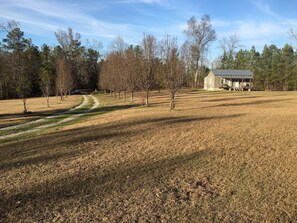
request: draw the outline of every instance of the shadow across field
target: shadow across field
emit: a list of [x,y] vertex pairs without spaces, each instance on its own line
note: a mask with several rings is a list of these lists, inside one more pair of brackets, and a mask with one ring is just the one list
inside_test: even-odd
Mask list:
[[81,109],[70,111],[66,114],[76,115],[80,114],[84,114],[84,117],[92,116],[100,114],[104,114],[105,113],[114,111],[119,110],[127,109],[141,106],[137,104],[124,104],[126,105],[122,105],[106,106],[102,106],[91,110],[87,109]]
[[106,106],[99,107],[87,112],[85,116],[91,116],[95,115],[102,114],[115,111],[118,110],[130,109],[131,108],[140,107],[140,105],[138,104],[125,104],[123,105]]
[[[4,219],[9,211],[22,208],[26,212],[30,213],[34,212],[41,216],[48,213],[44,213],[44,208],[54,209],[57,204],[64,204],[70,201],[68,208],[75,204],[74,200],[78,201],[83,205],[94,202],[102,202],[107,197],[111,197],[111,205],[124,201],[121,199],[128,199],[130,194],[139,189],[146,190],[153,193],[153,189],[163,184],[170,176],[173,171],[192,162],[200,162],[205,158],[211,155],[210,151],[204,150],[188,154],[178,155],[168,158],[161,158],[157,161],[135,162],[120,164],[112,170],[105,172],[101,171],[100,168],[93,167],[93,169],[79,171],[48,182],[41,182],[16,194],[3,199],[1,206],[0,216]],[[162,207],[162,202],[153,194],[151,194],[154,204],[151,208],[156,205]],[[112,198],[111,194],[118,194]],[[44,216],[43,217],[49,218],[52,216]]]
[[224,107],[241,106],[255,105],[259,105],[273,103],[279,102],[290,101],[294,99],[270,99],[268,100],[258,100],[249,102],[235,103],[226,103],[217,105],[202,107],[202,109],[209,108]]
[[[146,131],[157,131],[168,125],[173,127],[177,127],[182,124],[185,125],[192,122],[198,122],[206,120],[219,119],[230,119],[243,116],[245,114],[233,114],[235,115],[230,115],[203,117],[170,117],[152,118],[133,120],[129,122],[113,123],[69,130],[48,134],[46,138],[42,136],[22,141],[22,143],[17,142],[6,145],[0,146],[0,170],[19,168],[32,164],[45,163],[80,155],[81,151],[86,152],[94,148],[88,148],[77,146],[92,141],[99,145],[101,141],[110,139],[119,140],[131,136],[136,136],[141,134],[145,135]],[[65,148],[63,149],[52,149],[54,148]],[[42,145],[39,143],[42,138]]]
[[202,100],[202,102],[216,102],[225,101],[238,100],[247,99],[251,99],[260,98],[264,96],[239,96],[237,97],[228,97],[222,98],[212,99],[206,100]]
[[[13,114],[0,114],[0,118],[1,120],[0,125],[0,129],[6,127],[11,126],[9,125],[21,124],[26,122],[35,120],[51,116],[60,115],[67,111],[69,111],[69,109],[54,109],[54,110],[42,112],[33,112],[25,114],[21,113]],[[1,124],[1,122],[10,122],[14,120],[17,120],[17,123],[12,122],[12,124]]]

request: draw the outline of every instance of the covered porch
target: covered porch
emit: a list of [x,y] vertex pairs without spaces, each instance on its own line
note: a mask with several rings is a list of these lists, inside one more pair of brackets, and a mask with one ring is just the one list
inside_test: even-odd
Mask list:
[[253,86],[253,79],[251,78],[221,78],[220,84],[220,88],[222,88],[230,90],[251,90]]

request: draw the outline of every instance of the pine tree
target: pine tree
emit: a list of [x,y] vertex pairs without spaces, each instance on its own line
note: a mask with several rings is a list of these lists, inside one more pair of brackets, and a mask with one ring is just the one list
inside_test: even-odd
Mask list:
[[30,76],[29,78],[28,72],[26,72],[25,50],[28,49],[29,44],[29,40],[24,38],[24,33],[18,28],[14,28],[8,32],[7,36],[3,39],[4,47],[4,48],[8,50],[10,54],[9,65],[10,69],[11,69],[13,77],[11,78],[15,81],[16,85],[16,91],[21,98],[23,98],[24,111],[22,112],[27,113],[26,99],[30,91],[31,87]]
[[291,90],[296,88],[295,82],[296,83],[294,72],[295,68],[294,60],[295,61],[294,51],[292,47],[287,44],[282,48],[283,62],[284,65],[283,70],[283,90]]

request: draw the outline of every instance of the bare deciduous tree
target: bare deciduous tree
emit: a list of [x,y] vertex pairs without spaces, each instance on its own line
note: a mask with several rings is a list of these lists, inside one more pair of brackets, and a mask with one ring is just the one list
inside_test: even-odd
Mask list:
[[81,35],[78,33],[73,33],[73,31],[71,27],[69,27],[67,31],[62,30],[58,30],[55,34],[56,38],[60,45],[62,49],[64,54],[63,56],[69,61],[74,60],[75,56],[76,58],[77,51],[80,47],[81,43]]
[[156,52],[157,45],[155,36],[149,35],[144,35],[142,42],[143,63],[143,70],[139,76],[138,77],[138,85],[144,94],[145,98],[145,105],[149,107],[149,93],[153,86],[155,81],[155,74],[157,69]]
[[112,52],[117,52],[123,54],[128,47],[128,46],[125,42],[123,38],[121,36],[117,36],[112,42],[110,47]]
[[69,62],[71,66],[72,84],[74,87],[78,84],[77,83],[81,77],[80,75],[83,75],[87,73],[79,73],[79,69],[78,66],[80,63],[81,55],[83,54],[84,50],[84,49],[81,45],[81,35],[78,33],[74,33],[72,29],[72,28],[69,27],[67,31],[62,30],[58,30],[55,34],[57,40],[62,50],[61,51],[61,56]]
[[137,88],[137,77],[141,75],[142,71],[142,66],[143,62],[142,61],[142,56],[141,51],[139,46],[135,46],[137,47],[130,46],[126,51],[125,55],[125,59],[126,75],[125,74],[126,80],[126,84],[128,89],[131,94],[131,103],[135,102],[134,101],[134,93]]
[[178,90],[180,90],[183,84],[185,75],[185,67],[184,63],[180,60],[178,50],[177,39],[171,37],[167,35],[160,43],[161,56],[162,60],[162,65],[163,69],[161,69],[163,79],[164,83],[170,94],[170,110],[173,110],[175,107],[175,96]]
[[242,47],[244,46],[240,44],[240,42],[239,38],[237,34],[233,34],[228,37],[229,38],[223,37],[219,42],[219,47],[222,51],[223,53],[223,57],[227,57],[225,59],[227,63],[226,68],[232,68],[233,66],[233,61],[236,53],[236,49],[240,47]]
[[[141,59],[142,57],[140,47],[133,48],[133,46],[126,48],[123,39],[116,39],[114,42],[115,47],[113,52],[109,54],[103,64],[100,76],[100,87],[103,89],[108,89],[115,97],[115,93],[117,93],[120,99],[121,95],[121,92],[123,92],[123,99],[125,100],[127,91],[131,92],[131,102],[133,102],[133,96],[136,89],[138,83],[137,78],[141,73],[141,66],[142,62]],[[119,42],[116,40],[120,40]]]
[[8,33],[12,31],[14,29],[19,27],[19,22],[18,22],[14,20],[10,20],[5,24],[0,24],[0,29],[6,31]]
[[200,70],[199,68],[201,64],[200,59],[201,61],[201,56],[206,52],[208,47],[210,43],[216,40],[216,33],[211,24],[211,21],[209,15],[204,15],[199,22],[195,17],[191,17],[188,21],[188,27],[186,31],[185,29],[185,33],[187,37],[187,42],[189,45],[191,52],[191,56],[194,66],[193,75],[194,73],[194,83],[196,90],[198,87],[199,82],[200,84]]
[[289,32],[290,37],[294,40],[297,41],[297,31],[293,30],[295,29],[290,29]]
[[68,91],[70,91],[73,85],[72,81],[71,72],[71,66],[69,62],[65,59],[61,58],[57,58],[56,61],[56,79],[55,83],[56,87],[56,93],[60,95],[61,100],[63,100],[64,96],[66,95]]
[[113,52],[108,55],[102,67],[101,75],[100,80],[101,87],[106,89],[106,88],[110,90],[110,92],[114,98],[115,97],[117,92],[120,96],[120,94],[122,87],[122,83],[120,79],[120,75],[122,74],[123,70],[122,63],[123,65],[121,56],[117,52]]
[[228,37],[229,38],[223,37],[219,42],[219,46],[222,50],[222,51],[227,53],[234,54],[236,49],[243,46],[240,43],[240,42],[239,38],[237,34],[233,34]]

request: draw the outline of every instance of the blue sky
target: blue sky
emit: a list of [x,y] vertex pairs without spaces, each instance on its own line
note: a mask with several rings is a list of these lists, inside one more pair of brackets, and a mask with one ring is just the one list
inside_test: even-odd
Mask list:
[[[25,36],[32,39],[34,44],[39,46],[46,43],[52,46],[58,44],[53,33],[59,29],[66,30],[69,26],[82,35],[82,39],[96,40],[103,43],[103,50],[107,51],[111,41],[117,36],[122,36],[127,43],[138,44],[141,40],[144,33],[153,34],[160,40],[166,33],[178,38],[180,45],[185,39],[183,31],[186,27],[187,21],[192,15],[199,19],[205,14],[209,14],[217,34],[218,40],[233,34],[237,34],[244,48],[250,49],[253,44],[258,51],[262,51],[264,44],[274,44],[281,48],[286,43],[297,45],[288,35],[288,31],[292,28],[297,30],[297,1],[293,0],[228,0],[152,0],[0,0],[0,23],[5,23],[9,20],[13,19],[20,22],[20,28],[25,32]],[[208,58],[213,61],[220,53],[218,46],[218,41],[212,44]],[[4,36],[5,32],[0,33],[1,40]]]

